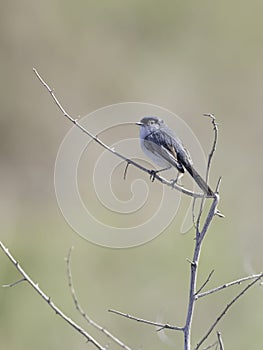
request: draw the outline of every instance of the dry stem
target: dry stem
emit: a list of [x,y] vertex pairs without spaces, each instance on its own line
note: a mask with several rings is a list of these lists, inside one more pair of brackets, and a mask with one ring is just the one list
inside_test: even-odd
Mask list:
[[11,284],[9,284],[9,286],[13,286],[22,281],[26,281],[41,297],[49,306],[50,308],[54,310],[56,314],[60,316],[61,318],[78,332],[84,336],[88,342],[92,343],[95,346],[100,350],[105,350],[107,349],[100,344],[100,343],[81,327],[65,314],[59,309],[51,299],[51,298],[46,295],[42,290],[37,283],[34,282],[24,270],[21,266],[0,240],[0,247],[5,254],[16,268],[20,274],[21,275],[23,276],[23,279]]

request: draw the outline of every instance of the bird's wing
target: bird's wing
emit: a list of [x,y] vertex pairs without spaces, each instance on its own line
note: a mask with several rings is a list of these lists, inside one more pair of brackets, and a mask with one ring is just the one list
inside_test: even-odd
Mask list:
[[162,133],[162,134],[167,141],[169,143],[170,143],[175,150],[175,153],[176,151],[178,161],[182,163],[185,166],[189,166],[193,164],[191,157],[188,151],[185,147],[182,142],[177,136],[170,128],[166,127],[161,129]]
[[185,168],[204,192],[205,193],[211,196],[213,195],[213,192],[207,184],[195,169],[191,158],[187,150],[184,146],[179,138],[171,132],[165,129],[161,129],[148,135],[145,139],[144,143],[146,148],[150,151],[162,157],[178,169],[178,171],[184,172],[184,168]]
[[184,146],[180,139],[169,129],[165,129],[163,133],[161,134],[166,134],[167,139],[169,136],[172,144],[171,148],[175,149],[175,150],[177,157],[178,162],[186,169],[193,178],[198,185],[204,192],[205,193],[211,196],[214,194],[206,182],[199,174],[195,169],[193,165],[193,162],[188,151]]
[[144,144],[145,148],[156,155],[165,159],[168,163],[177,168],[179,172],[184,172],[184,169],[179,160],[178,162],[176,150],[173,145],[172,140],[170,136],[162,132],[153,132],[146,136],[144,140]]

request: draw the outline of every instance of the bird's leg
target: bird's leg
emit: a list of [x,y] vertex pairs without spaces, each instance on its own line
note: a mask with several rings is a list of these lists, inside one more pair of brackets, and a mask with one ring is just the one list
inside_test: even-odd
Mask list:
[[158,170],[151,170],[150,175],[150,179],[153,183],[154,182],[156,175],[157,174],[163,171],[168,170],[172,167],[171,166]]
[[176,178],[171,180],[172,185],[177,184],[183,176],[184,174],[184,172],[182,172],[178,171],[177,176]]

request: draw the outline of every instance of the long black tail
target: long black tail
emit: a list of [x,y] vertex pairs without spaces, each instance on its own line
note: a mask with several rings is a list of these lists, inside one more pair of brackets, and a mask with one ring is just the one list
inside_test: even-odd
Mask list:
[[193,166],[189,166],[186,168],[189,173],[193,178],[198,185],[204,192],[206,194],[209,196],[214,196],[214,193],[208,185],[195,169],[194,170]]

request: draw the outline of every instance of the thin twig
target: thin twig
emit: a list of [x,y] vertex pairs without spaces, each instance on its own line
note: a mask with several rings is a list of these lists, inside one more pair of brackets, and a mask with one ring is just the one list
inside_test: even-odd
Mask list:
[[[47,90],[50,94],[55,103],[59,109],[67,119],[79,128],[79,129],[90,137],[101,146],[116,156],[144,172],[148,173],[150,175],[152,174],[152,170],[147,169],[136,162],[126,157],[112,148],[107,145],[101,140],[90,132],[79,123],[78,120],[70,116],[66,111],[56,96],[53,89],[51,89],[47,83],[43,79],[35,68],[33,68],[33,71],[41,83]],[[188,190],[181,186],[180,186],[173,181],[169,181],[162,177],[156,174],[155,179],[166,185],[183,193],[189,196],[196,198],[200,198],[204,197],[204,193],[196,193],[192,191]],[[212,196],[205,196],[210,198]]]
[[210,280],[214,272],[214,270],[212,270],[209,274],[206,280],[205,281],[196,292],[196,295],[198,295],[208,283]]
[[261,274],[256,274],[244,277],[237,280],[232,281],[224,284],[202,293],[198,292],[195,297],[196,300],[205,296],[209,295],[227,288],[235,285],[239,285],[243,282],[253,279],[263,277],[263,273],[259,273]]
[[215,347],[215,349],[217,349],[218,341],[217,339],[217,341],[211,344],[204,348],[202,349],[205,350],[210,350],[210,349]]
[[200,348],[200,347],[208,337],[222,318],[236,301],[243,295],[247,292],[248,288],[249,289],[255,284],[262,278],[263,274],[260,274],[260,276],[256,278],[250,283],[239,293],[232,299],[230,303],[226,305],[226,306],[213,323],[208,330],[201,340],[199,341],[194,349],[197,350]]
[[83,309],[80,304],[75,291],[72,279],[72,275],[70,265],[71,254],[73,249],[73,248],[72,246],[69,250],[66,260],[67,267],[67,271],[68,283],[72,298],[74,303],[77,310],[86,321],[92,326],[100,331],[121,347],[126,350],[131,350],[131,348],[130,347],[126,345],[110,332],[108,330],[101,326],[91,319]]
[[214,139],[210,154],[209,153],[208,160],[206,175],[206,182],[208,182],[209,178],[209,174],[211,166],[212,159],[214,154],[215,153],[218,139],[218,124],[216,123],[216,119],[214,115],[210,113],[205,113],[204,116],[211,118],[212,123],[214,131]]
[[197,222],[195,218],[195,208],[197,199],[195,198],[193,198],[192,205],[192,210],[191,208],[192,212],[192,220],[195,230],[197,227]]
[[223,340],[222,339],[221,332],[218,331],[217,334],[219,346],[219,350],[224,350]]
[[220,176],[217,183],[215,192],[218,193],[219,193],[219,189],[221,184],[222,178],[222,176]]
[[100,343],[87,332],[72,320],[60,310],[42,290],[37,283],[34,282],[24,270],[21,266],[12,255],[0,240],[0,247],[18,271],[29,284],[41,297],[50,307],[50,308],[54,310],[56,314],[60,316],[61,318],[78,332],[84,336],[88,342],[90,342],[96,347],[101,350],[107,350]]
[[168,329],[180,331],[183,331],[184,329],[183,327],[179,327],[171,325],[167,323],[165,324],[147,320],[133,316],[129,314],[118,311],[117,310],[109,309],[108,311],[110,312],[124,317],[139,322],[155,326],[161,328],[158,330]]
[[6,288],[13,287],[27,280],[24,278],[23,278],[19,280],[9,284],[2,285],[2,287]]
[[[206,175],[205,180],[208,185],[209,178],[209,174],[211,166],[212,159],[215,152],[218,138],[218,127],[216,123],[214,115],[210,114],[204,114],[204,116],[207,116],[211,118],[214,132],[214,138],[210,153],[209,152],[207,166],[206,171]],[[195,225],[197,229],[197,235],[198,233],[200,228],[200,224],[201,218],[203,211],[205,200],[205,196],[203,196],[201,200],[199,212],[199,216],[198,214],[196,225]]]

